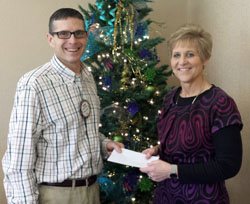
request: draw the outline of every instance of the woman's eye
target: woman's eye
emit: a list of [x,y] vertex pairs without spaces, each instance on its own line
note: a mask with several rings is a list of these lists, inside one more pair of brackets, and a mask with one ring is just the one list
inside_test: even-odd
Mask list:
[[174,55],[173,53],[173,58],[177,58],[181,56],[180,55],[179,53],[175,53]]
[[189,52],[185,55],[188,57],[193,57],[195,55],[193,53]]

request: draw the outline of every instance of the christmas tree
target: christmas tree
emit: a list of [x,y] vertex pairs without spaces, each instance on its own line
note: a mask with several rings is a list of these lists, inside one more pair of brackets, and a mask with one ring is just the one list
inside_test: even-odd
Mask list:
[[[101,103],[101,118],[100,131],[114,141],[122,142],[127,149],[134,150],[139,152],[151,146],[157,144],[157,138],[156,121],[161,109],[163,96],[171,89],[167,87],[167,78],[171,73],[167,69],[168,65],[159,65],[159,58],[157,55],[156,46],[165,40],[162,37],[150,38],[148,33],[149,27],[152,22],[147,16],[153,10],[147,6],[149,0],[97,0],[94,5],[89,4],[89,10],[86,10],[79,6],[85,17],[85,25],[87,30],[93,25],[98,26],[95,30],[89,33],[88,42],[82,61],[91,69],[97,84],[98,93]],[[151,202],[155,183],[150,180],[147,175],[141,173],[139,169],[109,162],[105,162],[104,168],[102,173],[98,179],[101,191],[101,202],[121,204],[126,203],[141,203],[145,204]]]

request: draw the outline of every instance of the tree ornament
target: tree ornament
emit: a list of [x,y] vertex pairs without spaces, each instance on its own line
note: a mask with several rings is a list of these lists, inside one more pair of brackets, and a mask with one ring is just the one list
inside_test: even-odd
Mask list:
[[128,108],[127,109],[130,114],[134,115],[135,114],[139,111],[139,107],[138,103],[134,102],[129,102],[128,104]]
[[153,92],[155,91],[155,87],[151,85],[147,86],[146,89],[147,91],[152,93]]
[[152,60],[152,54],[149,50],[142,48],[139,54],[140,58],[145,59],[147,61],[148,61]]
[[114,136],[114,139],[112,139],[116,142],[118,142],[122,143],[123,141],[123,137],[121,136]]

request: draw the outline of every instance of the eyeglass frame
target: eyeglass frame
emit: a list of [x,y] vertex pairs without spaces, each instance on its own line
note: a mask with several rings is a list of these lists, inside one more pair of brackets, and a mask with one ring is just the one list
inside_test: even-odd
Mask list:
[[[49,34],[54,35],[56,34],[59,39],[69,39],[72,35],[73,34],[76,39],[82,39],[87,37],[88,35],[87,36],[87,31],[83,30],[77,30],[73,32],[69,31],[68,31],[62,30],[64,31],[52,32]],[[70,33],[69,37],[67,38],[60,38],[59,35],[61,32],[66,32]],[[81,31],[85,33],[85,36],[83,37],[78,38],[80,37],[76,37],[75,33],[76,35],[76,31],[77,32]]]

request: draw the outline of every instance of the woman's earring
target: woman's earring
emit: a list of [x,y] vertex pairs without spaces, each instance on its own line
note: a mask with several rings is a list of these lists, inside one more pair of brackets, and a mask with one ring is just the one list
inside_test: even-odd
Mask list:
[[174,71],[173,73],[173,69],[171,75],[171,76],[175,76]]

